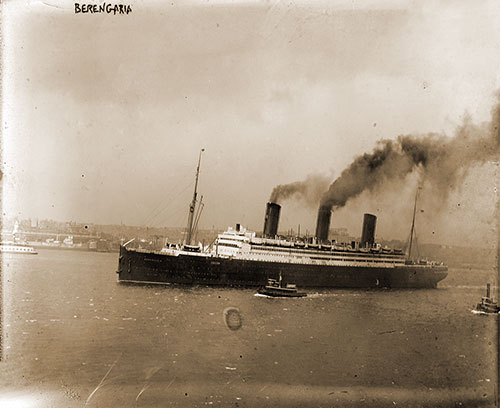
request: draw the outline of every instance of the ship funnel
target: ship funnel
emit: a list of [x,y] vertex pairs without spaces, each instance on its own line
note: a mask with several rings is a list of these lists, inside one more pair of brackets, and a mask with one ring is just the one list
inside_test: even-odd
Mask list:
[[319,243],[323,241],[327,241],[328,239],[330,225],[331,217],[331,209],[326,207],[320,207],[318,213],[316,229],[316,237]]
[[277,235],[281,206],[277,204],[272,202],[268,202],[266,206],[266,211],[263,235],[267,237],[274,237]]
[[369,247],[373,246],[374,242],[376,222],[377,217],[371,214],[365,213],[364,215],[363,222],[361,244],[364,247]]

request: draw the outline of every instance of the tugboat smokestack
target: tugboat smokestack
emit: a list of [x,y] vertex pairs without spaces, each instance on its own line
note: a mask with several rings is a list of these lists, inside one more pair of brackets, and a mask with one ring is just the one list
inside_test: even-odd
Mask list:
[[263,235],[266,237],[272,237],[272,238],[276,236],[278,232],[278,227],[281,207],[280,205],[272,202],[268,202],[266,206],[265,222],[264,224]]
[[328,239],[330,225],[331,219],[331,209],[326,207],[320,207],[318,213],[316,229],[316,237],[318,242],[327,241]]
[[372,247],[375,241],[374,239],[375,235],[376,221],[377,217],[371,214],[365,213],[364,215],[362,231],[361,245],[364,247]]

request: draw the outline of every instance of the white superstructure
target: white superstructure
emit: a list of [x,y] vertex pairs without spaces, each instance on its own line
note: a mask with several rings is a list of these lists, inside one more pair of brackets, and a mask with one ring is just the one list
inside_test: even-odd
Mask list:
[[235,229],[230,227],[224,233],[219,234],[211,250],[211,255],[219,257],[272,262],[283,262],[297,264],[326,265],[333,266],[356,266],[388,268],[405,265],[404,255],[388,249],[383,249],[379,246],[372,249],[357,250],[348,245],[326,245],[309,244],[302,241],[292,241],[281,239],[257,238],[254,232],[250,232],[239,226]]

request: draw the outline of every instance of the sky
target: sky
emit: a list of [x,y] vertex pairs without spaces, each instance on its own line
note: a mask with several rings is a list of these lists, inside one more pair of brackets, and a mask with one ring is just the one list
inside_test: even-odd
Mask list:
[[[72,2],[57,0],[6,0],[2,12],[2,110],[3,216],[107,224],[185,226],[199,152],[203,148],[199,187],[204,205],[199,227],[220,229],[239,223],[261,232],[266,204],[275,185],[296,182],[315,174],[333,180],[358,156],[373,149],[379,139],[395,139],[401,134],[424,135],[432,131],[452,137],[465,118],[478,124],[490,120],[500,86],[500,10],[495,1],[474,2],[314,1],[283,2],[263,1],[123,1],[133,9],[129,15],[75,14]],[[450,244],[470,243],[495,240],[495,207],[497,192],[498,163],[488,162],[472,169],[442,207],[420,208],[422,240]],[[364,193],[332,216],[332,227],[345,227],[359,236],[364,211],[378,214],[377,237],[405,239],[409,231],[416,184],[410,176],[405,184],[385,193]],[[292,198],[282,203],[281,228],[314,232],[317,206]]]

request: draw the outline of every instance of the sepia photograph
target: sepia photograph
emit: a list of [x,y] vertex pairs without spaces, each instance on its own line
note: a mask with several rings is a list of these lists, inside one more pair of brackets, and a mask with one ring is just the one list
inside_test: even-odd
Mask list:
[[1,4],[1,79],[0,408],[144,407],[498,407],[498,354],[500,123],[500,8],[497,1],[323,0],[119,0],[4,0]]

